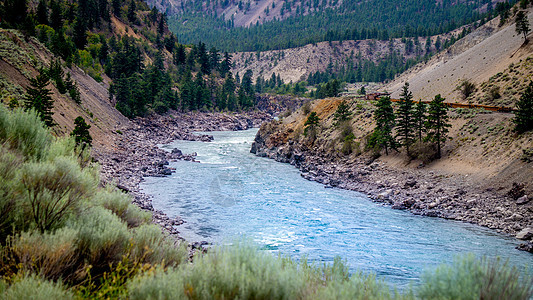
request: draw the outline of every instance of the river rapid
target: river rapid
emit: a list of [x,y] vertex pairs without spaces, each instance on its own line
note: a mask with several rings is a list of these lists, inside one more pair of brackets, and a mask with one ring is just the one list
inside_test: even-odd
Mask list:
[[307,256],[310,260],[329,263],[338,255],[346,260],[352,271],[374,272],[378,278],[401,288],[418,281],[424,270],[433,268],[441,263],[452,263],[454,256],[471,253],[477,256],[499,257],[522,270],[527,266],[533,266],[533,255],[514,249],[519,241],[482,227],[455,221],[418,216],[371,202],[364,194],[340,189],[328,189],[318,183],[305,180],[293,166],[253,155],[249,151],[257,129],[243,131],[223,132],[209,132],[215,137],[213,142],[176,141],[162,147],[168,150],[178,148],[184,153],[198,152],[197,162],[182,161],[172,162],[169,166],[176,168],[176,172],[166,178],[148,177],[141,185],[143,192],[153,196],[153,207],[172,217],[180,216],[187,222],[178,227],[181,236],[190,241],[207,241],[217,244],[230,242],[243,237],[253,240],[264,249],[296,258]]

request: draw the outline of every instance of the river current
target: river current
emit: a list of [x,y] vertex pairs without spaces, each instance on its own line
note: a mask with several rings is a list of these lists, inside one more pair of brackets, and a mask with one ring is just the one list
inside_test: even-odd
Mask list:
[[253,240],[265,249],[297,258],[306,255],[310,260],[329,263],[338,255],[346,260],[352,271],[374,272],[378,277],[400,288],[418,280],[425,269],[431,269],[441,263],[451,263],[455,256],[467,253],[494,258],[498,256],[521,269],[527,266],[533,266],[533,255],[514,249],[518,241],[485,228],[460,222],[412,215],[408,212],[396,210],[371,202],[364,194],[338,189],[326,189],[323,185],[303,179],[295,167],[252,155],[249,151],[257,129],[236,132],[209,132],[215,137],[213,142],[176,141],[168,145],[161,145],[165,149],[179,148],[184,153],[197,152],[200,163],[184,161],[172,162],[170,166],[176,168],[176,173],[164,178],[147,178],[141,185],[144,192],[154,196],[153,207],[172,216],[180,216],[187,222],[177,228],[185,239],[192,241],[206,241],[214,243],[227,243],[243,237]]

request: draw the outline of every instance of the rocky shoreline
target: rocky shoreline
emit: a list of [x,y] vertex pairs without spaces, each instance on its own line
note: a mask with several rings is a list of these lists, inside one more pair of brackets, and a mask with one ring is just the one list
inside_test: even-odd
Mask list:
[[[160,149],[158,145],[170,143],[175,140],[203,141],[207,142],[212,141],[213,137],[209,135],[199,135],[192,132],[227,131],[244,130],[259,126],[264,122],[271,119],[271,114],[260,112],[250,112],[241,114],[207,113],[176,113],[166,116],[154,116],[132,120],[130,125],[117,131],[118,138],[114,149],[93,149],[92,155],[100,163],[102,184],[113,183],[120,189],[132,195],[132,202],[144,210],[152,212],[154,223],[159,225],[174,238],[183,240],[175,227],[186,222],[179,217],[171,218],[164,213],[153,208],[151,197],[141,192],[139,184],[148,176],[166,176],[175,171],[168,166],[170,161],[181,160],[195,161],[196,153],[184,154],[178,149],[174,149],[170,152]],[[192,249],[204,246],[201,241],[189,241]]]
[[381,161],[364,155],[351,160],[320,152],[317,146],[310,149],[291,140],[286,143],[273,143],[269,136],[275,133],[272,126],[264,126],[258,133],[252,146],[251,152],[259,156],[270,158],[283,163],[288,163],[298,168],[304,178],[324,184],[326,188],[336,187],[365,193],[372,201],[390,206],[394,209],[408,210],[413,214],[461,221],[484,226],[525,241],[518,249],[533,252],[533,247],[533,195],[524,195],[517,184],[514,198],[493,190],[480,190],[464,176],[456,176],[423,169],[394,168]]

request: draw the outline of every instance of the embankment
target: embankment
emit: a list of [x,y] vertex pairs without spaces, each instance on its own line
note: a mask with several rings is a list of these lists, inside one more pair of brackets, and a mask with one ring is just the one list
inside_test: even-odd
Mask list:
[[[532,164],[522,160],[522,150],[531,145],[532,134],[518,136],[511,132],[511,116],[499,113],[451,111],[452,121],[451,140],[446,144],[444,158],[426,164],[421,161],[408,159],[403,153],[394,152],[389,155],[382,154],[379,158],[364,150],[365,138],[373,127],[372,117],[373,105],[365,100],[348,100],[354,116],[350,124],[355,137],[352,154],[343,154],[341,150],[342,134],[333,124],[333,114],[340,100],[336,99],[316,100],[310,109],[317,112],[321,122],[316,138],[312,139],[302,134],[306,115],[300,110],[280,121],[272,121],[263,125],[257,135],[251,151],[257,155],[271,158],[284,163],[289,163],[300,169],[304,178],[322,183],[329,187],[336,187],[366,193],[373,201],[389,205],[394,209],[405,209],[415,214],[461,221],[477,224],[514,236],[525,230],[533,233],[533,205],[531,189]],[[526,233],[525,239],[530,239]]]

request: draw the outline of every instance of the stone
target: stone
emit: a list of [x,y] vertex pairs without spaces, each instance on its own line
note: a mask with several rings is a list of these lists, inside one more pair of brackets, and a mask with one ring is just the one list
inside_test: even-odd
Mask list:
[[171,153],[177,155],[177,156],[181,156],[183,155],[181,150],[180,150],[176,148],[172,149]]
[[522,229],[519,233],[516,234],[516,238],[522,240],[528,240],[532,238],[533,236],[533,228],[530,227]]
[[521,205],[528,203],[530,200],[527,195],[525,195],[521,196],[521,197],[517,199],[516,204]]

